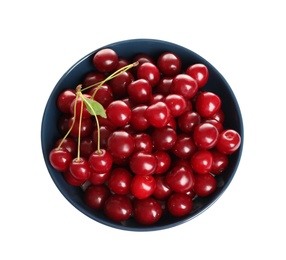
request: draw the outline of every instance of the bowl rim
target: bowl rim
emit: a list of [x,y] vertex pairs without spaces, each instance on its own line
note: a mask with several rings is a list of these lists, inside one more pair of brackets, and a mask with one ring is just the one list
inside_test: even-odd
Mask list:
[[[75,208],[85,215],[99,223],[103,224],[103,225],[121,230],[130,231],[138,231],[142,232],[149,231],[157,231],[171,228],[187,222],[195,218],[204,212],[210,207],[219,199],[229,186],[233,179],[236,173],[241,160],[244,143],[244,126],[240,106],[234,93],[231,87],[222,74],[208,61],[195,52],[185,47],[173,42],[158,39],[146,38],[133,38],[135,39],[130,39],[118,41],[102,46],[90,52],[76,62],[63,74],[54,87],[47,100],[42,118],[41,127],[41,142],[42,152],[47,169],[53,181],[61,193]],[[163,44],[171,46],[176,46],[184,51],[189,52],[203,60],[207,66],[211,67],[220,78],[228,89],[229,93],[231,96],[237,111],[238,123],[240,127],[239,131],[241,138],[240,148],[236,151],[237,155],[237,159],[231,175],[218,194],[213,199],[194,214],[185,218],[179,219],[175,222],[158,226],[146,226],[134,227],[126,226],[120,223],[106,221],[88,212],[83,208],[76,204],[62,189],[59,182],[50,171],[55,171],[49,164],[48,157],[45,152],[44,145],[45,141],[43,131],[46,116],[48,112],[48,105],[51,101],[52,94],[66,77],[73,71],[73,69],[86,59],[99,50],[105,48],[111,48],[114,46],[121,44],[129,44],[137,42],[146,42],[150,43]]]

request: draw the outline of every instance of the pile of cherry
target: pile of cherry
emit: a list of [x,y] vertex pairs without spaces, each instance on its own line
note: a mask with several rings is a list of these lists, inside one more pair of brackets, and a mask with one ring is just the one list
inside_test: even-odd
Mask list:
[[[131,61],[118,56],[115,51],[105,48],[94,54],[92,61],[95,69],[86,75],[81,85],[74,89],[66,89],[58,96],[57,105],[62,114],[58,126],[63,137],[57,141],[49,157],[51,165],[62,174],[70,185],[83,187],[85,203],[92,208],[103,211],[105,215],[113,221],[120,222],[133,218],[140,224],[150,225],[156,222],[166,213],[178,217],[188,215],[193,210],[193,200],[198,196],[203,197],[213,193],[217,186],[215,176],[223,173],[227,167],[229,156],[239,148],[241,140],[239,133],[232,129],[224,129],[224,113],[221,108],[221,98],[216,94],[202,89],[207,82],[209,75],[208,68],[203,64],[192,64],[183,69],[181,59],[174,53],[164,52],[156,59],[145,54],[139,54]],[[113,77],[107,77],[116,71],[120,71]],[[94,104],[85,100],[95,100]]]

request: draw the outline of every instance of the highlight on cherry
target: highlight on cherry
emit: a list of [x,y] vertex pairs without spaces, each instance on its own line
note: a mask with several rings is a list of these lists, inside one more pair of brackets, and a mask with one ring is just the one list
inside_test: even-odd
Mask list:
[[103,212],[107,218],[118,223],[132,219],[142,225],[152,225],[167,215],[182,217],[192,212],[197,198],[211,195],[217,188],[217,176],[224,174],[228,166],[229,157],[239,149],[241,142],[240,134],[235,130],[224,127],[225,114],[222,108],[222,101],[218,94],[203,89],[208,82],[209,74],[208,67],[203,64],[193,64],[183,67],[181,58],[175,53],[163,52],[156,58],[140,52],[130,60],[120,56],[109,47],[96,51],[91,60],[94,70],[84,76],[83,81],[75,86],[69,86],[57,97],[57,106],[61,114],[58,124],[60,135],[49,155],[50,165],[60,173],[68,184],[82,189],[82,198],[89,207]]

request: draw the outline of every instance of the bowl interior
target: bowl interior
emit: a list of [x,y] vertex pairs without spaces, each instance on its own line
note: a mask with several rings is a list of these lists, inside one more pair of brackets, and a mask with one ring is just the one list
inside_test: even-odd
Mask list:
[[182,60],[183,68],[195,63],[203,63],[209,68],[209,80],[202,90],[209,90],[219,95],[222,100],[222,108],[225,114],[225,120],[224,127],[233,129],[239,132],[242,138],[241,146],[229,159],[229,165],[225,172],[217,178],[218,187],[214,193],[207,197],[195,199],[193,211],[188,215],[184,217],[178,218],[171,216],[162,217],[157,223],[151,226],[143,226],[136,223],[132,218],[124,223],[116,223],[106,218],[102,212],[89,208],[83,201],[83,192],[81,188],[72,186],[68,184],[60,173],[53,169],[49,162],[49,153],[60,136],[57,125],[60,115],[56,105],[57,96],[65,89],[70,88],[75,88],[83,79],[86,74],[94,70],[92,63],[92,56],[99,49],[92,52],[80,60],[67,71],[58,82],[52,92],[47,102],[42,121],[41,135],[42,149],[45,162],[50,175],[57,187],[66,199],[76,208],[89,217],[103,224],[116,228],[134,231],[143,231],[158,230],[175,226],[190,220],[200,214],[216,201],[229,185],[237,169],[241,156],[243,144],[243,124],[240,109],[234,94],[224,77],[206,60],[192,51],[176,44],[164,41],[151,39],[136,39],[112,43],[101,48],[109,47],[116,51],[120,57],[123,57],[131,60],[136,54],[145,53],[155,58],[165,51],[175,52]]

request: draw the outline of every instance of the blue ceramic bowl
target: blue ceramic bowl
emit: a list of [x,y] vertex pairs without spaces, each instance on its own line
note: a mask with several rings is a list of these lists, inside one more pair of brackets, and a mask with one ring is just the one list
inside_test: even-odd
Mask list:
[[[202,213],[208,208],[222,195],[229,185],[234,176],[240,161],[243,145],[243,123],[239,105],[231,88],[222,75],[206,60],[192,51],[186,48],[173,43],[154,39],[134,39],[114,43],[104,46],[94,51],[84,57],[72,66],[62,77],[58,82],[52,91],[46,105],[42,120],[41,136],[42,150],[45,162],[49,173],[55,184],[64,197],[77,209],[87,216],[100,223],[118,229],[133,231],[149,231],[160,230],[177,226],[190,220]],[[222,101],[222,108],[225,114],[225,120],[224,127],[236,130],[241,136],[241,143],[240,147],[234,154],[230,156],[228,167],[224,173],[216,177],[218,186],[215,192],[207,197],[201,198],[196,198],[194,202],[194,207],[191,213],[181,218],[169,216],[162,217],[157,223],[151,226],[143,226],[136,223],[132,218],[123,224],[114,222],[107,218],[101,211],[97,211],[88,207],[83,200],[83,190],[79,187],[74,187],[68,184],[60,173],[52,168],[49,162],[49,153],[60,136],[57,125],[60,113],[56,105],[56,101],[58,96],[64,89],[74,87],[81,83],[85,75],[89,72],[94,70],[92,63],[92,56],[101,48],[108,47],[116,51],[120,57],[124,57],[131,60],[137,53],[145,53],[155,58],[163,52],[168,51],[176,53],[182,60],[183,66],[187,66],[194,63],[203,63],[208,67],[209,73],[209,78],[208,82],[203,89],[211,91],[218,94]]]

